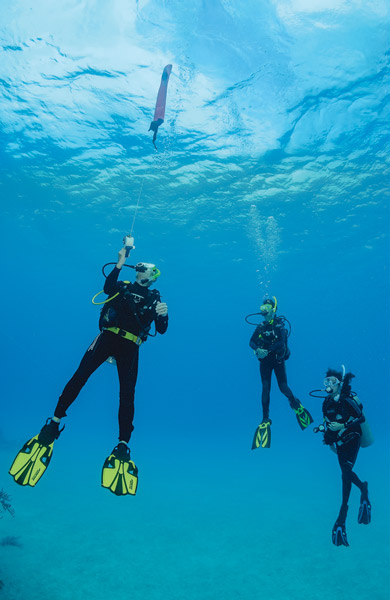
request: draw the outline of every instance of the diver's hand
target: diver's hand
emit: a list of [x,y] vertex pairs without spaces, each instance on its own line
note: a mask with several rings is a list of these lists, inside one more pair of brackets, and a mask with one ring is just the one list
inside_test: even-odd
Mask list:
[[266,349],[258,348],[255,350],[255,354],[256,356],[259,360],[264,358],[268,355],[268,351]]
[[158,316],[162,316],[163,317],[167,316],[168,312],[168,307],[166,303],[164,302],[158,302],[156,305],[156,312]]
[[121,249],[118,254],[118,261],[116,265],[117,269],[121,269],[124,264],[126,260],[126,247],[125,247]]
[[341,430],[345,429],[344,428],[344,425],[341,423],[335,422],[331,422],[326,426],[332,431],[339,431],[341,434]]

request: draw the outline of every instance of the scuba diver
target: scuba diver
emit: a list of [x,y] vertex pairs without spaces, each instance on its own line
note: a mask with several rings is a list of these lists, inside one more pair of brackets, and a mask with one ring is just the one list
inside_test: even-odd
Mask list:
[[369,524],[371,520],[371,505],[368,494],[368,482],[362,482],[353,470],[360,447],[365,447],[373,443],[373,438],[362,409],[362,405],[355,393],[351,391],[351,381],[355,376],[351,373],[345,374],[345,368],[343,364],[342,372],[332,369],[328,369],[324,381],[325,390],[314,390],[309,394],[314,397],[323,398],[325,396],[317,396],[316,392],[327,392],[322,408],[325,423],[314,429],[314,433],[323,432],[323,443],[327,445],[337,454],[342,476],[342,502],[338,516],[332,530],[332,543],[337,546],[349,546],[345,525],[348,509],[348,503],[353,482],[361,492],[358,520],[358,524]]
[[[287,383],[285,362],[290,356],[287,340],[290,334],[285,327],[285,323],[290,324],[285,317],[276,315],[277,307],[277,301],[275,295],[273,298],[265,297],[259,313],[254,313],[255,315],[260,314],[264,317],[264,321],[257,326],[250,340],[249,344],[260,363],[260,373],[262,384],[262,404],[263,418],[254,435],[252,449],[261,448],[270,448],[271,442],[271,426],[272,422],[269,417],[270,395],[272,371],[275,373],[280,391],[286,396],[291,407],[295,412],[299,426],[304,431],[313,421],[311,415],[294,395]],[[246,316],[246,321],[251,324],[247,319],[254,314]]]
[[[164,334],[168,326],[168,308],[166,303],[161,301],[159,291],[149,289],[161,272],[151,263],[139,263],[134,267],[125,264],[126,258],[134,247],[134,238],[127,235],[124,239],[125,246],[119,251],[117,264],[106,278],[103,291],[96,294],[92,301],[96,304],[103,304],[99,322],[100,333],[88,348],[78,368],[64,389],[59,399],[52,418],[49,418],[39,433],[25,444],[16,457],[9,471],[17,484],[35,486],[46,470],[51,460],[54,441],[58,439],[64,428],[60,429],[61,421],[92,373],[106,361],[116,364],[120,384],[119,401],[119,442],[105,461],[102,473],[102,485],[117,495],[135,494],[138,480],[136,466],[130,459],[130,449],[128,445],[133,430],[134,404],[134,395],[138,369],[139,347],[146,341],[153,322],[157,333]],[[134,268],[136,272],[135,282],[117,281],[123,266]],[[96,303],[95,298],[103,292],[109,296],[104,302]]]

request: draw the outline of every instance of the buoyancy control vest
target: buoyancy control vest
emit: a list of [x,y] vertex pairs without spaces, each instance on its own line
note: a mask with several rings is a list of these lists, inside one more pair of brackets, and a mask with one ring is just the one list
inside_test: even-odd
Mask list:
[[144,341],[147,339],[152,324],[156,316],[155,306],[160,300],[160,295],[158,290],[151,290],[140,286],[136,283],[126,282],[121,281],[117,283],[118,295],[109,302],[104,305],[100,314],[99,325],[100,331],[112,327],[118,327],[123,329],[138,336]]

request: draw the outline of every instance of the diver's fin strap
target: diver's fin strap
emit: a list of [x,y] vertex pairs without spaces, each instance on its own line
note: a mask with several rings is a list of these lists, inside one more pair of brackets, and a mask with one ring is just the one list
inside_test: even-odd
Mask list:
[[120,336],[133,342],[139,347],[142,343],[142,339],[139,337],[127,331],[117,327],[111,327],[107,328],[103,328],[103,330],[112,332],[113,333],[120,335]]
[[312,422],[313,424],[313,419],[311,415],[308,410],[306,410],[301,404],[295,409],[293,409],[296,415],[298,423],[302,430],[306,429]]

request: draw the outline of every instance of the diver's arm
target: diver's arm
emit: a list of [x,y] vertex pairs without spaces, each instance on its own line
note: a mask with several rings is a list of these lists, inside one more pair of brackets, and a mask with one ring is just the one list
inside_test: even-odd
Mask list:
[[155,323],[156,331],[161,334],[163,334],[166,332],[168,325],[168,306],[166,302],[161,302],[161,298],[159,292],[155,289],[155,300],[153,304],[153,319]]
[[[350,420],[345,423],[342,433],[343,434],[353,428],[357,425],[365,422],[365,417],[361,408],[354,398],[349,397],[344,399],[350,406],[353,412],[356,416]],[[355,415],[350,415],[353,416]]]
[[365,422],[365,417],[362,412],[361,416],[351,420],[352,421],[348,421],[345,425],[344,431],[348,431],[353,428],[358,424],[361,424]]
[[121,270],[116,267],[114,267],[114,268],[108,276],[105,282],[103,290],[105,294],[111,296],[118,292],[118,286],[117,282],[120,271]]
[[120,271],[126,259],[126,246],[119,251],[118,256],[118,261],[116,265],[106,279],[103,290],[107,295],[114,295],[118,290],[117,282]]
[[120,271],[126,260],[126,248],[123,248],[119,251],[118,256],[118,260],[116,266],[116,267]]
[[261,328],[260,326],[257,326],[253,334],[250,339],[249,344],[249,345],[254,351],[261,346],[259,335]]
[[164,316],[165,317],[160,316],[156,317],[155,323],[156,327],[156,331],[161,334],[165,333],[168,327],[168,315]]
[[[348,421],[344,423],[335,422],[331,422],[327,423],[327,428],[334,432],[338,432],[338,437],[340,438],[346,433],[352,429],[364,422],[365,418],[360,406],[356,402],[352,397],[348,397],[343,400],[348,403],[351,409],[351,414]],[[355,418],[350,418],[354,416],[356,414]]]

